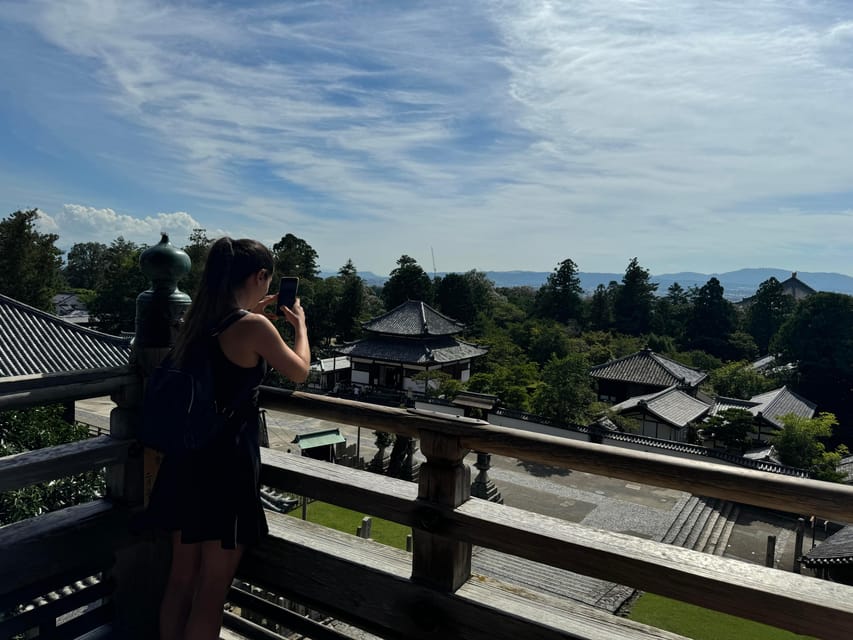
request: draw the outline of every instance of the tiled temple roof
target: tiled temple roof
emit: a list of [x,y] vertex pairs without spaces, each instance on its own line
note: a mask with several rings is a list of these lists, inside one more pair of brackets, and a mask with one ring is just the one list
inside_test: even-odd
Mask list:
[[674,385],[686,385],[690,387],[694,387],[707,377],[706,373],[686,366],[664,357],[647,349],[635,353],[591,368],[590,375],[598,379],[652,385],[664,388]]
[[0,294],[0,378],[82,371],[125,366],[129,363],[131,348],[129,339],[109,335],[75,325],[50,314]]
[[824,540],[821,544],[812,549],[802,557],[802,562],[808,567],[812,567],[832,565],[853,564],[853,526],[847,526]]
[[383,314],[366,322],[362,325],[365,330],[374,333],[398,336],[417,337],[455,335],[464,330],[465,325],[442,314],[423,302],[410,300]]
[[382,361],[427,365],[433,363],[450,363],[484,355],[488,350],[472,344],[461,341],[450,336],[442,336],[424,339],[405,338],[383,335],[368,337],[356,342],[344,345],[336,349],[336,353],[354,358]]
[[613,406],[611,410],[617,413],[623,413],[634,408],[642,408],[661,420],[681,429],[691,422],[702,418],[710,409],[709,405],[680,390],[674,386],[656,393],[633,397]]

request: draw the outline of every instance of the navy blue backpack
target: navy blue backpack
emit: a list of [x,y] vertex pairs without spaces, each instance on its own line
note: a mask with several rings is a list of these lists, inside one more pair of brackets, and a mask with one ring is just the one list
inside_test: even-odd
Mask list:
[[205,447],[218,437],[238,412],[243,409],[247,398],[239,398],[230,406],[222,407],[216,402],[212,356],[214,342],[219,334],[249,312],[239,309],[225,318],[206,340],[200,340],[193,350],[185,354],[184,360],[179,367],[175,362],[171,351],[160,363],[147,381],[144,398],[143,419],[138,438],[144,445],[170,455],[183,455]]

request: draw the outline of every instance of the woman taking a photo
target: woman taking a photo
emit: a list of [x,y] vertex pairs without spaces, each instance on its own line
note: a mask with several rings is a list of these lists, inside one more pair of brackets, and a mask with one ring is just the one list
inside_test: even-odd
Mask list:
[[164,456],[144,519],[150,525],[172,532],[172,564],[160,612],[160,640],[218,640],[224,603],[245,546],[255,544],[268,530],[259,494],[259,473],[260,467],[258,389],[269,365],[294,382],[304,382],[309,373],[310,351],[304,314],[298,298],[292,308],[282,307],[285,320],[295,329],[294,346],[289,348],[263,310],[277,298],[268,294],[274,263],[270,249],[255,240],[222,238],[215,242],[209,252],[197,295],[187,313],[173,353],[176,363],[197,348],[210,348],[217,404],[230,407],[239,401],[239,408],[211,444],[182,456]]

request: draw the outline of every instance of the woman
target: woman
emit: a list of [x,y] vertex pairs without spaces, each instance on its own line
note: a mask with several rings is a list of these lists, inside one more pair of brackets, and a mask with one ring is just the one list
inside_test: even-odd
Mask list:
[[244,548],[258,541],[268,530],[259,495],[259,473],[260,465],[257,390],[269,364],[291,380],[302,383],[309,375],[310,351],[304,314],[298,298],[292,308],[282,307],[286,321],[295,328],[294,348],[290,349],[263,311],[277,296],[267,295],[273,271],[273,257],[268,248],[255,240],[222,238],[214,243],[209,252],[198,293],[187,315],[173,355],[179,364],[183,356],[208,341],[212,354],[216,395],[219,404],[231,407],[236,400],[248,397],[222,434],[209,446],[178,459],[163,458],[145,518],[152,525],[172,532],[172,564],[160,612],[160,640],[218,640],[224,602]]

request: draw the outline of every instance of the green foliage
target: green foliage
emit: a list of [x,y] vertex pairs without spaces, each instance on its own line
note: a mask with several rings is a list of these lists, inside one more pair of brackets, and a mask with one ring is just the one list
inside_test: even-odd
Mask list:
[[623,277],[621,286],[615,291],[614,306],[614,323],[617,330],[622,333],[635,336],[648,333],[651,329],[653,312],[655,301],[654,294],[657,288],[657,284],[650,282],[650,272],[640,266],[635,256],[630,262]]
[[474,295],[470,283],[463,275],[456,273],[448,273],[437,283],[435,294],[435,302],[442,313],[467,325],[473,322],[477,313],[477,309],[474,299]]
[[596,330],[605,331],[613,327],[614,321],[614,307],[615,293],[618,289],[618,284],[612,281],[609,287],[605,287],[602,283],[598,285],[587,303],[587,308],[586,315],[589,328]]
[[735,331],[728,336],[728,352],[727,357],[730,359],[736,359],[753,361],[758,357],[759,351],[754,339],[749,333],[741,331]]
[[[691,299],[687,292],[676,282],[669,286],[666,295],[656,299],[652,325],[652,329],[656,334],[670,338],[678,345],[684,345],[687,331],[687,321],[691,308]],[[674,347],[670,349],[661,349],[661,353],[675,351]]]
[[566,423],[586,423],[590,416],[590,405],[596,400],[589,374],[589,362],[583,354],[570,354],[563,358],[554,358],[545,367],[542,373],[542,385],[537,389],[532,402],[534,412],[547,418]]
[[752,442],[756,427],[755,417],[748,410],[737,408],[729,408],[707,419],[704,430],[706,438],[722,443],[727,447],[736,450],[741,454],[749,447]]
[[850,441],[853,424],[853,297],[841,294],[820,292],[809,297],[798,304],[791,317],[787,319],[771,342],[771,353],[781,353],[781,362],[797,362],[798,378],[795,389],[824,409],[833,412],[847,431],[844,435],[846,440]]
[[735,308],[724,296],[724,289],[717,278],[713,277],[695,293],[692,307],[687,322],[688,341],[693,348],[704,351],[721,359],[732,359],[732,350],[728,341],[731,334],[735,331],[737,324],[737,317]]
[[581,317],[583,290],[580,283],[577,265],[570,259],[564,259],[548,277],[545,284],[540,288],[536,295],[534,306],[537,315],[564,323],[570,320],[580,321]]
[[768,353],[770,342],[787,318],[793,313],[795,302],[791,296],[785,294],[781,284],[774,276],[760,284],[751,304],[746,313],[745,326],[754,339],[761,354]]
[[68,287],[91,290],[95,289],[100,278],[107,268],[107,245],[97,242],[74,243],[67,255],[66,265],[62,272]]
[[527,286],[515,286],[513,287],[499,287],[495,289],[496,301],[500,306],[513,309],[523,317],[525,317],[532,314],[535,299],[536,291],[533,287]]
[[752,368],[747,361],[736,361],[724,365],[710,372],[709,379],[715,393],[722,396],[733,398],[748,399],[753,396],[771,390],[775,385],[775,381]]
[[210,247],[214,241],[206,236],[206,230],[202,228],[195,228],[192,232],[188,240],[188,244],[183,247],[183,251],[189,256],[191,263],[190,271],[179,283],[180,287],[193,299],[195,299]]
[[[94,499],[104,494],[104,477],[100,471],[91,471],[0,494],[0,526],[23,519]],[[63,420],[63,406],[50,406],[0,412],[0,457],[76,441],[88,437],[87,428],[79,423],[71,424]]]
[[359,277],[356,269],[351,260],[346,263],[339,271],[338,277],[341,282],[340,298],[334,313],[336,334],[342,341],[353,341],[361,335],[360,320],[365,306],[366,288],[363,279]]
[[784,428],[774,436],[773,443],[783,464],[810,470],[816,479],[838,482],[843,478],[836,470],[837,465],[841,458],[850,453],[845,445],[839,445],[834,451],[827,451],[825,444],[819,440],[832,436],[833,430],[838,424],[836,416],[827,412],[822,412],[813,418],[806,418],[793,414],[789,414],[780,418]]
[[448,373],[443,371],[421,371],[410,378],[414,381],[424,383],[427,395],[435,397],[441,397],[450,400],[456,396],[461,391],[463,386],[461,382]]
[[59,236],[52,234],[44,234],[36,231],[37,209],[18,211],[0,221],[0,293],[42,310],[53,312],[52,298],[61,288],[63,284],[61,273],[62,262],[61,251],[54,245]]
[[417,300],[429,304],[433,304],[433,286],[430,278],[414,258],[404,254],[397,261],[397,267],[391,271],[389,279],[385,284],[382,290],[382,295],[386,308],[390,310],[409,300]]
[[722,360],[701,350],[691,350],[691,351],[671,353],[666,354],[666,356],[676,361],[689,367],[709,373],[723,366]]
[[118,237],[108,248],[105,255],[105,269],[96,280],[95,293],[89,304],[89,311],[96,319],[97,328],[107,333],[118,334],[123,331],[130,332],[135,329],[136,297],[150,286],[139,266],[139,259],[144,247]]
[[315,279],[319,273],[319,268],[317,264],[318,254],[306,241],[288,232],[271,248],[274,255],[276,273],[280,276],[295,276],[308,281]]

